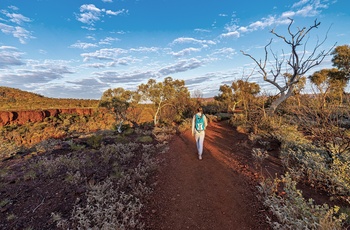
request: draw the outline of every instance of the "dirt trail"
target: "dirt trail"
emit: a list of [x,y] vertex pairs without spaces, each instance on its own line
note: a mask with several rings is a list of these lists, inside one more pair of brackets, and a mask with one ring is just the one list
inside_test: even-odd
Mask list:
[[215,230],[236,229],[269,229],[265,216],[265,209],[257,199],[254,178],[256,174],[251,170],[250,150],[244,135],[240,134],[224,122],[210,124],[206,132],[206,137],[204,147],[203,160],[198,160],[194,139],[189,132],[175,136],[171,142],[169,151],[163,155],[165,164],[160,167],[160,172],[157,179],[158,184],[150,200],[149,216],[147,218],[147,229],[170,229],[174,230],[187,229],[211,229]]

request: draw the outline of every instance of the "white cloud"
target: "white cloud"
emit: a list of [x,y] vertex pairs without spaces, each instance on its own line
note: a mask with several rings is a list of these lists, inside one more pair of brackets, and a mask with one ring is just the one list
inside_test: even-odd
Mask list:
[[18,7],[11,5],[13,6],[9,6],[8,8],[15,11],[18,11],[20,9]]
[[83,23],[89,25],[87,26],[81,27],[88,30],[95,30],[94,26],[97,21],[100,21],[104,14],[107,15],[116,16],[122,14],[127,14],[129,10],[124,9],[116,11],[109,10],[105,9],[101,9],[97,7],[93,4],[85,4],[80,6],[80,13],[76,17],[77,20]]
[[198,68],[204,65],[204,62],[199,60],[195,58],[190,58],[192,59],[185,59],[181,60],[176,63],[172,65],[167,66],[162,68],[157,72],[163,76],[167,76],[171,74],[182,72]]
[[288,12],[283,12],[281,16],[281,18],[292,18],[296,13],[292,11],[286,11]]
[[30,34],[32,33],[28,31],[22,27],[18,27],[18,25],[13,32],[12,31],[13,36],[19,39],[20,43],[25,44],[26,42],[26,40],[34,38],[36,38]]
[[87,49],[97,47],[97,45],[92,43],[76,42],[76,43],[71,45],[70,47],[73,48],[83,49]]
[[102,11],[93,4],[85,4],[81,6],[80,9],[81,14],[78,16],[77,20],[85,24],[92,25],[94,25],[95,22],[100,20],[101,12]]
[[90,35],[88,36],[86,36],[86,38],[94,41],[96,40],[95,37],[94,37]]
[[30,34],[32,33],[28,31],[22,27],[16,26],[16,27],[8,25],[1,23],[0,24],[0,31],[6,34],[9,34],[16,38],[18,38],[21,44],[25,44],[26,42],[26,40],[36,38]]
[[219,36],[222,38],[236,37],[236,38],[240,37],[240,33],[237,31],[232,31],[234,32],[230,32],[222,34]]
[[263,29],[269,26],[271,26],[275,24],[276,24],[277,21],[275,16],[270,16],[266,18],[261,18],[263,19],[250,24],[249,27],[250,29],[255,30],[259,29]]
[[113,60],[117,59],[119,55],[126,54],[128,53],[128,50],[123,49],[119,48],[113,48],[111,49],[101,49],[94,52],[87,53],[83,53],[80,55],[84,58],[84,62],[91,60],[89,59],[106,60]]
[[11,22],[15,23],[19,25],[24,23],[25,22],[31,22],[32,20],[30,18],[26,17],[21,14],[11,13],[4,11],[3,10],[3,14],[7,16]]
[[113,60],[115,61],[107,63],[107,66],[110,67],[114,67],[118,65],[126,66],[132,64],[133,64],[140,61],[139,59],[134,58],[130,56],[126,57],[123,57],[115,59]]
[[171,56],[172,55],[175,57],[180,57],[184,56],[189,55],[194,52],[200,52],[201,50],[202,49],[194,48],[187,48],[185,49],[184,49],[178,52],[171,52]]
[[238,53],[235,50],[235,49],[229,47],[225,47],[223,48],[214,50],[214,52],[210,55],[222,55],[226,57],[224,58],[232,58],[232,56],[233,56]]
[[[29,31],[18,25],[21,25],[27,22],[31,22],[32,21],[30,18],[26,17],[21,14],[13,13],[11,13],[5,10],[1,10],[0,12],[6,16],[7,20],[4,19],[0,20],[6,23],[0,23],[0,31],[6,34],[12,35],[14,37],[19,39],[20,43],[25,44],[27,40],[34,38]],[[18,8],[13,7],[9,7],[9,8],[14,10],[18,10]],[[13,23],[16,25],[11,25],[9,24]]]
[[12,34],[12,32],[14,29],[14,27],[12,26],[7,25],[2,23],[0,23],[0,29],[3,33],[8,34]]
[[141,60],[140,59],[128,56],[132,53],[145,53],[158,52],[160,48],[154,47],[141,47],[137,48],[132,48],[128,50],[127,49],[115,48],[106,48],[98,50],[94,52],[87,53],[83,53],[80,55],[84,58],[84,62],[86,62],[92,60],[107,61],[111,61],[115,64],[123,65],[127,65],[131,63],[139,62]]
[[102,2],[112,3],[114,1],[112,0],[102,0]]
[[157,52],[160,50],[158,47],[140,47],[138,48],[131,48],[130,51],[133,52],[140,52],[144,53]]
[[95,31],[97,29],[91,26],[87,27],[89,26],[82,26],[81,28],[91,31]]
[[155,72],[151,71],[144,71],[136,70],[138,71],[133,71],[128,73],[124,72],[122,73],[115,71],[110,71],[98,72],[94,73],[99,79],[99,80],[103,82],[112,84],[115,83],[121,84],[122,83],[128,83],[126,84],[134,83],[138,83],[146,79],[152,78],[156,78],[157,76]]
[[293,4],[292,8],[299,7],[303,5],[304,5],[310,1],[311,0],[300,0],[300,1]]
[[322,9],[324,9],[328,8],[329,4],[332,4],[328,1],[322,1],[321,3],[321,0],[301,0],[301,1],[293,5],[292,8],[300,8],[295,11],[295,14],[299,16],[306,17],[312,17],[316,16],[320,14]]
[[84,67],[95,68],[100,69],[101,68],[105,68],[106,66],[106,64],[102,63],[90,63],[92,64],[87,64],[83,65]]
[[122,14],[127,14],[128,12],[128,10],[124,9],[116,11],[106,10],[106,14],[108,15],[112,15],[116,16]]
[[53,60],[48,60],[43,63],[36,61],[27,61],[25,69],[17,69],[13,71],[9,71],[6,73],[0,73],[0,77],[1,81],[7,84],[24,86],[34,84],[47,83],[59,79],[63,79],[64,75],[73,73],[68,66],[65,61]]
[[111,37],[107,37],[105,38],[100,40],[99,43],[101,45],[109,45],[116,41],[118,41],[121,39]]
[[24,53],[19,52],[17,49],[17,48],[9,46],[0,46],[0,69],[4,69],[9,67],[11,66],[15,66],[24,65],[24,63],[21,59],[21,55]]
[[317,9],[310,5],[309,5],[307,6],[306,6],[296,12],[296,16],[297,15],[305,17],[313,17],[319,14],[319,11]]
[[211,40],[201,40],[189,37],[181,37],[176,39],[171,43],[173,44],[177,44],[190,43],[195,44],[210,45],[214,45],[217,43]]
[[240,26],[233,24],[225,26],[226,32],[220,35],[220,38],[235,37],[240,37],[241,33],[245,33],[264,29],[268,27],[272,27],[278,25],[283,25],[291,23],[288,18],[292,18],[296,16],[305,17],[313,17],[318,15],[321,13],[321,9],[327,8],[329,4],[332,4],[327,0],[322,1],[320,0],[302,0],[292,5],[293,10],[286,11],[280,14],[282,15],[277,15],[265,17],[261,19],[251,23],[247,26]]
[[198,32],[202,32],[207,33],[211,32],[211,30],[205,29],[196,29],[193,31]]
[[239,31],[243,33],[248,32],[248,28],[243,26],[242,26],[238,28]]
[[84,12],[86,11],[99,13],[102,11],[93,4],[85,4],[80,7],[80,12]]

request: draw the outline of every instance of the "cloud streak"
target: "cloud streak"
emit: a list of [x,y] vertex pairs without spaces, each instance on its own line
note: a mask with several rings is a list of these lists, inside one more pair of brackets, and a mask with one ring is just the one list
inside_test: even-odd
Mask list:
[[279,15],[271,15],[262,18],[245,26],[239,26],[235,24],[225,27],[226,32],[222,33],[219,38],[227,38],[232,37],[239,38],[242,33],[246,33],[251,32],[258,30],[262,30],[268,27],[272,27],[280,25],[285,25],[290,23],[290,20],[287,18],[298,17],[314,17],[320,14],[322,10],[328,8],[329,3],[326,1],[321,2],[321,0],[301,0],[293,5],[290,10],[283,12]]
[[[12,13],[6,10],[2,10],[0,11],[6,18],[0,24],[0,31],[5,34],[7,35],[11,35],[19,40],[21,44],[26,44],[27,40],[35,38],[30,31],[26,30],[23,26],[23,24],[28,23],[32,21],[30,18],[26,17],[21,14],[16,13]],[[14,7],[8,7],[13,10],[18,10],[18,8]]]
[[195,69],[200,67],[204,65],[204,62],[199,60],[195,58],[193,58],[189,59],[181,60],[176,63],[175,64],[166,66],[160,69],[159,72],[162,76],[167,76],[176,73],[183,72]]
[[90,30],[95,30],[95,26],[96,22],[100,21],[101,19],[104,15],[117,16],[123,14],[128,14],[128,10],[124,9],[118,10],[117,11],[107,10],[103,8],[101,9],[97,7],[93,4],[82,4],[79,9],[80,13],[76,15],[76,19],[80,22],[88,26],[86,26],[81,27]]
[[21,55],[24,54],[20,52],[16,49],[18,48],[7,46],[0,46],[0,69],[6,69],[11,67],[12,66],[19,66],[24,65],[24,63],[21,59]]

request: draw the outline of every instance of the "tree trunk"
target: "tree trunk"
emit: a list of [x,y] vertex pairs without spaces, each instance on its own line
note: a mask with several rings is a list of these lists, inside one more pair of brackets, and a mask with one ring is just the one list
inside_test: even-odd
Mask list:
[[293,95],[294,86],[290,86],[287,92],[287,93],[282,92],[278,98],[272,102],[270,107],[267,109],[268,115],[273,115],[280,104],[286,100],[291,96]]
[[160,110],[161,106],[161,104],[159,104],[157,108],[156,112],[154,116],[154,125],[156,126],[158,122],[157,121],[158,114]]

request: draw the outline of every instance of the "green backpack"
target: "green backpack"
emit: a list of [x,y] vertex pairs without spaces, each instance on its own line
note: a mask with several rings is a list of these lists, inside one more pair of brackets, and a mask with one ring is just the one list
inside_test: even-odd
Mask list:
[[205,129],[204,114],[203,114],[200,116],[196,114],[195,117],[195,129],[199,132],[203,131]]

